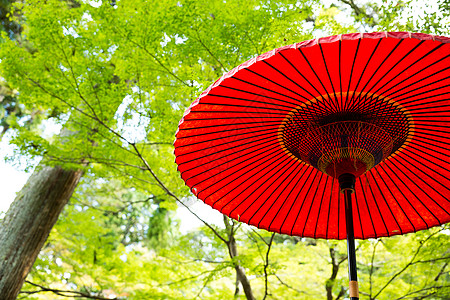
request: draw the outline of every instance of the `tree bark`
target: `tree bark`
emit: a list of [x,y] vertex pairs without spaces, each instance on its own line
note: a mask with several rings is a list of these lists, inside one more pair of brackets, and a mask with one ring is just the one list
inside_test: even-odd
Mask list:
[[[237,278],[240,282],[242,286],[247,299],[248,300],[256,300],[253,293],[250,282],[246,276],[244,268],[235,262],[234,265],[236,273]],[[224,214],[224,222],[227,229],[228,236],[228,240],[227,244],[229,252],[229,254],[232,259],[238,255],[236,241],[234,235],[235,231],[234,230],[234,222],[231,226],[228,221],[228,219]]]
[[82,175],[82,170],[66,170],[59,167],[51,167],[39,165],[27,182],[23,189],[19,192],[0,225],[0,294],[2,299],[16,299],[19,292],[39,253],[64,207],[68,202]]

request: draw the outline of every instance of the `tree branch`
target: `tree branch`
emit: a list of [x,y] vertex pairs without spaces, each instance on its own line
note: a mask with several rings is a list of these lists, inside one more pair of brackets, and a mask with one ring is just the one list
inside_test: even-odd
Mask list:
[[194,212],[185,204],[173,193],[170,191],[156,175],[148,163],[137,148],[135,143],[130,143],[137,155],[141,160],[143,162],[146,169],[157,182],[160,187],[166,192],[166,194],[173,198],[184,207],[199,220],[206,226],[221,240],[225,243],[228,243],[228,241],[220,235],[216,229],[215,229],[208,223],[201,218]]
[[269,263],[269,255],[274,238],[275,234],[276,233],[272,233],[270,240],[268,244],[268,248],[267,249],[265,262],[264,267],[265,285],[265,290],[263,300],[265,300],[268,294],[268,275],[267,270]]
[[379,244],[380,240],[377,240],[377,241],[374,246],[371,259],[371,266],[369,272],[369,283],[370,287],[369,296],[371,300],[372,298],[372,294],[373,284],[372,279],[374,263],[375,256],[377,245]]
[[388,285],[405,271],[412,265],[414,264],[414,261],[417,256],[422,248],[428,240],[429,240],[435,235],[442,231],[444,229],[441,229],[429,235],[425,240],[421,241],[419,246],[416,250],[413,256],[409,262],[398,272],[392,277],[388,280],[388,281],[379,291],[372,299],[376,299]]
[[198,30],[196,30],[197,39],[200,43],[206,50],[211,56],[214,60],[216,60],[224,71],[227,72],[229,71],[222,63],[211,51],[203,42],[200,37]]
[[308,293],[297,289],[289,285],[282,280],[277,274],[273,274],[283,286],[285,286],[290,289],[296,291],[297,293],[304,294],[308,294]]
[[28,281],[24,281],[27,283],[34,286],[39,288],[39,290],[33,291],[20,291],[20,294],[28,294],[28,295],[40,293],[49,292],[53,293],[59,296],[65,297],[78,298],[85,298],[99,300],[118,300],[122,298],[116,298],[118,297],[112,298],[107,298],[100,296],[93,295],[89,293],[76,291],[67,290],[63,290],[48,288],[35,283]]

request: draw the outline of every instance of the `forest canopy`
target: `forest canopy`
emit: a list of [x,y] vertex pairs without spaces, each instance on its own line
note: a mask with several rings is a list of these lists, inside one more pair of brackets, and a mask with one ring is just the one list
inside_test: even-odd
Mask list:
[[[212,222],[208,213],[197,212],[198,202],[181,180],[174,162],[173,142],[178,123],[187,107],[211,84],[223,74],[249,59],[278,47],[324,36],[354,32],[391,31],[421,32],[448,36],[450,32],[450,1],[389,0],[377,1],[335,0],[266,1],[164,0],[156,1],[134,0],[103,1],[47,0],[0,2],[1,33],[0,61],[0,114],[1,138],[14,147],[14,155],[4,158],[13,164],[22,164],[33,176],[17,197],[8,213],[1,214],[0,240],[12,237],[11,243],[19,243],[22,233],[11,234],[12,212],[38,196],[34,187],[52,176],[67,176],[72,181],[60,190],[68,199],[61,200],[58,212],[54,214],[55,226],[48,225],[49,235],[34,247],[37,257],[26,279],[0,268],[0,292],[6,276],[20,282],[18,299],[348,299],[346,242],[292,237],[257,229],[220,215]],[[357,254],[361,299],[450,299],[450,226],[444,225],[424,231],[402,236],[357,241]],[[201,227],[183,228],[178,212],[182,209],[188,212],[201,223]],[[43,213],[37,205],[29,219]],[[69,186],[73,194],[64,194]]]

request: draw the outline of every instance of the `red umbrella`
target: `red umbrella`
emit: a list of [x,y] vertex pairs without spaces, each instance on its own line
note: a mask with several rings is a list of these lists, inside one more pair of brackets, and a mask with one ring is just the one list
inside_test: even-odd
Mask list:
[[351,299],[357,299],[356,273],[354,238],[364,239],[409,233],[450,222],[450,75],[450,38],[417,33],[382,33],[346,34],[307,41],[279,48],[247,61],[224,75],[199,96],[186,111],[176,134],[175,148],[176,162],[182,177],[193,193],[207,204],[232,218],[269,231],[304,237],[348,240]]

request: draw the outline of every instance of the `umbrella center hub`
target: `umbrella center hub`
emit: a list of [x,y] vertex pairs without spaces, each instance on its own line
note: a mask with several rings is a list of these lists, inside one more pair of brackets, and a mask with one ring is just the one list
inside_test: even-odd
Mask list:
[[360,176],[401,149],[412,136],[412,121],[408,112],[397,103],[385,97],[366,93],[343,93],[314,99],[292,110],[284,120],[279,131],[280,143],[284,149],[302,161],[335,178],[347,173]]

